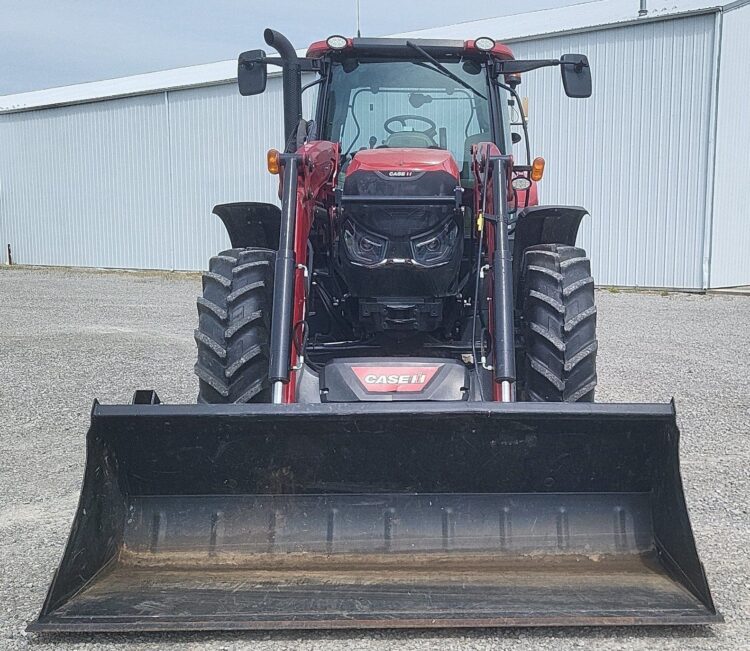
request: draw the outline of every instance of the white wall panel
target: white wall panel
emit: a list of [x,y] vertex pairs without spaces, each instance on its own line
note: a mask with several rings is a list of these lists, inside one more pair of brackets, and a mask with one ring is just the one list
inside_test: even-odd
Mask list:
[[[229,243],[218,220],[209,213],[215,203],[246,200],[276,201],[276,179],[265,172],[265,150],[283,145],[280,78],[271,77],[266,95],[242,99],[233,83],[55,108],[0,115],[0,244],[10,243],[20,263],[171,269],[202,269],[208,257]],[[579,241],[590,250],[599,284],[701,288],[706,191],[709,176],[708,147],[714,48],[714,15],[708,14],[511,43],[518,57],[555,57],[568,51],[588,54],[594,71],[594,97],[588,101],[565,98],[557,68],[527,73],[519,92],[531,99],[532,152],[547,158],[548,168],[540,189],[543,202],[582,205],[590,210]],[[719,216],[714,229],[714,279],[726,277],[743,245],[721,239]],[[725,249],[729,255],[726,272],[716,265]],[[717,206],[714,212],[730,215],[737,205]],[[734,127],[723,135],[730,147]],[[747,89],[746,81],[733,84]]]
[[701,288],[702,276],[702,251],[708,167],[707,162],[713,52],[714,18],[711,14],[510,44],[517,58],[557,57],[564,53],[582,52],[588,56],[593,70],[594,95],[590,100],[572,100],[564,96],[558,68],[550,68],[525,74],[518,93],[530,98],[530,123],[532,154],[544,156],[548,166],[540,188],[541,202],[584,206],[592,215],[584,220],[579,242],[590,251],[597,283],[649,287]]
[[750,202],[747,188],[750,177],[750,108],[747,101],[750,96],[750,67],[745,49],[750,31],[750,4],[727,12],[723,16],[721,60],[717,116],[716,162],[712,229],[710,287],[727,287],[750,284]]
[[280,83],[269,83],[267,94],[253,97],[241,97],[234,84],[168,93],[170,121],[170,163],[175,221],[173,241],[176,268],[203,269],[209,257],[230,244],[223,225],[210,211],[218,203],[250,200],[277,203],[278,177],[270,175],[266,168],[266,152],[270,147],[282,148],[283,138],[280,111],[282,101]]
[[97,103],[4,115],[0,116],[0,233],[4,247],[9,243],[18,262],[29,264],[156,268],[165,266],[165,254],[171,246],[167,219],[161,221],[159,215],[168,215],[168,153],[164,136],[166,125],[162,96],[150,95]]
[[[3,247],[10,242],[17,263],[32,264],[193,270],[205,268],[209,257],[230,244],[223,225],[211,212],[214,204],[235,201],[265,201],[277,203],[278,178],[266,172],[265,153],[271,147],[284,149],[280,77],[269,77],[266,94],[242,98],[233,83],[50,109],[0,114],[0,231]],[[305,93],[305,117],[311,116],[313,91]]]

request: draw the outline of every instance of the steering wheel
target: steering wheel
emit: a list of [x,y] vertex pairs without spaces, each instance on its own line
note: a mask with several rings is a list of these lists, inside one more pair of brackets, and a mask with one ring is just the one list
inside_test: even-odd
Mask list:
[[427,124],[429,128],[426,130],[417,133],[422,133],[433,140],[437,134],[437,126],[435,122],[428,118],[422,116],[405,114],[394,116],[386,120],[384,124],[384,128],[387,133],[391,135],[401,133],[390,128],[390,124],[397,122],[401,124],[404,129],[406,126],[406,121],[409,120],[420,122]]

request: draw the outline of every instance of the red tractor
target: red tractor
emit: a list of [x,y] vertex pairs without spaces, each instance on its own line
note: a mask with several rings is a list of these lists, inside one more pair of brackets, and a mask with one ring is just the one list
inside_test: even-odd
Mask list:
[[[513,134],[508,99],[526,127],[516,87],[521,72],[545,65],[560,65],[567,94],[579,98],[592,94],[587,57],[572,54],[555,61],[515,62],[509,49],[486,37],[471,41],[429,41],[332,37],[312,45],[302,60],[283,36],[267,29],[266,40],[279,51],[280,60],[269,60],[261,50],[244,53],[239,61],[239,87],[244,95],[263,91],[268,62],[283,66],[286,151],[268,153],[269,171],[280,176],[281,209],[266,203],[220,205],[215,210],[227,226],[233,248],[212,259],[199,303],[200,323],[196,334],[201,402],[331,403],[365,401],[593,401],[596,380],[596,350],[594,286],[585,252],[575,246],[578,225],[587,211],[579,207],[537,206],[536,182],[542,178],[544,160],[515,164],[512,153]],[[302,119],[301,72],[317,72],[318,100],[314,120]]]
[[[216,206],[233,246],[211,259],[198,303],[198,405],[162,405],[153,390],[137,391],[132,405],[94,405],[81,501],[66,551],[34,631],[81,631],[626,624],[701,624],[719,621],[694,543],[679,475],[677,427],[673,405],[594,404],[597,344],[593,281],[585,252],[575,244],[583,208],[537,205],[536,183],[543,177],[544,160],[529,160],[526,123],[516,89],[522,73],[545,66],[559,66],[568,96],[589,97],[592,77],[585,55],[524,62],[493,40],[439,41],[329,37],[300,58],[283,35],[266,29],[265,39],[280,55],[271,59],[260,49],[240,55],[238,79],[242,95],[263,93],[269,63],[283,68],[285,149],[267,153],[268,170],[280,176],[280,204],[244,203]],[[515,162],[512,112],[525,135],[525,164]],[[314,119],[302,119],[302,89],[318,89]]]

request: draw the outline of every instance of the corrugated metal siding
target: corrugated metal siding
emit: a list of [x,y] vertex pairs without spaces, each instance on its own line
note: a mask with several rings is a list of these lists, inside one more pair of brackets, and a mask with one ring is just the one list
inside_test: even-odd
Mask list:
[[746,6],[724,13],[723,22],[717,117],[716,164],[714,192],[710,282],[710,287],[727,287],[750,284],[750,208],[746,190],[750,176],[750,128],[748,118],[748,90],[750,86],[750,67],[747,62],[747,39],[750,32],[750,6]]
[[[276,201],[276,183],[263,168],[266,148],[282,145],[280,79],[270,78],[266,95],[241,98],[231,84],[0,116],[0,237],[11,244],[20,263],[191,269],[204,269],[207,258],[228,243],[221,225],[209,212],[215,203],[240,200]],[[601,284],[700,288],[714,18],[707,15],[514,43],[513,48],[520,57],[552,57],[567,52],[584,52],[592,59],[596,94],[591,100],[570,100],[564,96],[557,69],[541,70],[525,75],[520,94],[531,97],[532,152],[546,157],[549,169],[540,191],[545,202],[583,205],[593,213],[583,226],[580,242],[591,251],[597,280]]]
[[168,194],[163,191],[168,182],[167,150],[163,136],[166,130],[162,96],[142,96],[108,102],[0,116],[0,212],[3,218],[2,232],[3,244],[11,243],[16,261],[33,264],[127,267],[162,267],[170,244],[170,235],[157,216],[168,212]]
[[517,58],[552,58],[567,52],[583,52],[591,60],[595,92],[590,100],[572,100],[564,97],[558,69],[546,69],[526,74],[518,93],[529,97],[532,155],[542,155],[547,161],[547,172],[539,190],[542,202],[585,206],[592,214],[584,220],[579,241],[591,254],[595,279],[601,284],[654,287],[701,288],[702,276],[702,248],[704,227],[714,23],[713,14],[510,44]]
[[275,202],[279,179],[266,172],[265,152],[272,147],[279,147],[282,141],[279,114],[281,103],[279,84],[275,84],[274,90],[265,96],[247,98],[239,95],[235,85],[214,87],[209,94],[205,88],[173,92],[168,94],[170,121],[170,159],[173,176],[172,189],[175,218],[174,247],[175,265],[179,268],[199,269],[205,267],[208,259],[228,243],[223,225],[210,211],[216,203],[249,200]]
[[215,86],[0,116],[0,235],[3,245],[10,243],[17,263],[34,264],[169,269],[203,269],[210,256],[229,245],[223,226],[210,212],[215,203],[243,200],[276,201],[277,178],[265,171],[265,150],[283,145],[280,79],[270,77],[266,94],[250,98],[239,97],[234,84]]

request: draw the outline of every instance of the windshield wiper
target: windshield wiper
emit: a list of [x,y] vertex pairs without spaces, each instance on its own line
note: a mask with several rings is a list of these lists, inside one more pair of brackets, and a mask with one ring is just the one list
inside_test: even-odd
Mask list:
[[411,41],[406,41],[407,46],[415,50],[427,59],[437,70],[439,72],[453,80],[480,97],[486,100],[486,96],[481,93],[468,83],[447,68],[420,46]]

